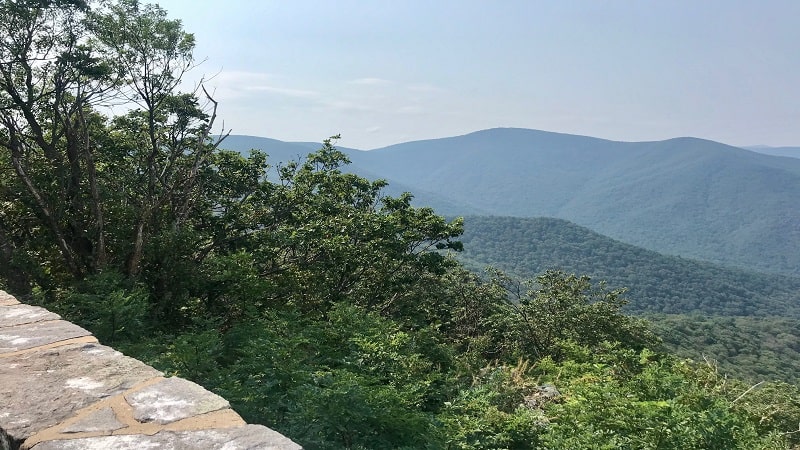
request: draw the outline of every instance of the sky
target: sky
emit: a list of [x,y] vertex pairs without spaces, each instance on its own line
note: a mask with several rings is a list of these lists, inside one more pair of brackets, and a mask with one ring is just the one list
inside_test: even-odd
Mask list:
[[794,0],[572,0],[568,1],[512,0],[278,0],[161,0],[156,2],[196,37],[195,58],[204,62],[187,77],[187,86],[203,77],[219,104],[219,120],[235,134],[246,134],[283,140],[319,142],[332,135],[341,133],[340,146],[367,150],[406,141],[453,136],[494,127],[521,127],[625,141],[648,141],[689,135],[735,145],[800,146],[800,1]]

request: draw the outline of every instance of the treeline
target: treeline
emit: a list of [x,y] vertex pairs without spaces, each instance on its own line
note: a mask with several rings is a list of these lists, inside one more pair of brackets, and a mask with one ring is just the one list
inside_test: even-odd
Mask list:
[[[167,372],[193,379],[227,398],[248,421],[268,425],[311,449],[362,449],[787,448],[800,443],[795,427],[800,420],[800,393],[795,386],[769,382],[756,388],[667,354],[645,322],[622,314],[622,293],[563,271],[547,271],[525,282],[496,271],[481,279],[447,255],[461,250],[462,221],[446,220],[427,208],[411,207],[411,195],[384,196],[383,184],[341,171],[347,160],[329,140],[307,158],[281,165],[270,178],[265,154],[225,152],[210,137],[216,106],[211,96],[177,92],[183,72],[192,67],[193,38],[159,7],[121,0],[91,6],[81,1],[0,2],[0,23],[7,38],[0,40],[0,203],[0,286],[27,301],[44,305],[93,331],[104,342]],[[106,117],[98,106],[123,99],[132,107],[122,116]]]

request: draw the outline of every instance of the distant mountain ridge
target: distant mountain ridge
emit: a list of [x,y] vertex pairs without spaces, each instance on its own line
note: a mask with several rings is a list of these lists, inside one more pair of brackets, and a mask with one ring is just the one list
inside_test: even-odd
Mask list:
[[800,147],[795,147],[791,146],[787,147],[756,146],[755,146],[746,146],[741,148],[753,151],[759,153],[775,156],[779,156],[796,158],[800,158]]
[[[430,204],[443,214],[485,214],[521,217],[549,216],[569,220],[615,239],[668,254],[679,255],[759,270],[792,274],[800,273],[800,198],[800,159],[783,158],[754,152],[703,139],[679,138],[654,142],[624,142],[526,129],[497,128],[454,137],[404,143],[369,151],[343,149],[353,161],[352,171],[373,178],[386,178],[394,187],[413,192],[422,204]],[[309,150],[308,144],[263,142],[276,161],[283,150]]]
[[[321,143],[317,144],[308,142],[286,142],[268,138],[243,135],[229,135],[222,143],[221,148],[235,151],[245,154],[251,150],[256,149],[265,152],[268,156],[268,162],[273,168],[281,163],[293,160],[299,160],[322,147]],[[456,215],[467,214],[487,214],[486,211],[466,203],[460,203],[446,196],[433,192],[429,192],[419,187],[407,185],[395,180],[387,180],[391,182],[386,189],[386,194],[396,196],[404,192],[412,192],[416,198],[415,204],[429,206],[443,214],[451,213]],[[352,164],[344,168],[344,170],[356,173],[368,179],[386,179],[386,176],[361,167],[357,164]],[[337,149],[343,152],[352,160],[354,156],[367,152],[360,150],[337,146]],[[268,176],[277,177],[277,173],[272,169]]]

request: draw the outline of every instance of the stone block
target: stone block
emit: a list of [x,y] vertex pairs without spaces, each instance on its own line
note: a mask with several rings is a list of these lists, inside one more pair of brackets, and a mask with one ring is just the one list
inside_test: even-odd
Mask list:
[[161,373],[137,360],[125,356],[111,348],[98,344],[70,344],[50,349],[34,350],[0,359],[0,425],[8,434],[17,439],[24,439],[39,431],[57,425],[78,410],[110,396],[119,394],[144,381],[160,376]]
[[16,326],[0,328],[0,357],[5,353],[12,353],[63,341],[75,338],[91,336],[88,331],[76,325],[66,321],[60,320],[53,321],[37,322]]
[[122,435],[82,438],[78,439],[47,441],[33,446],[31,450],[144,450],[148,449],[191,450],[303,450],[300,446],[278,433],[260,425],[248,425],[243,427],[179,432],[162,431],[153,435]]
[[105,407],[78,420],[67,426],[62,429],[63,433],[110,432],[121,429],[127,426],[119,421],[111,407]]
[[221,397],[206,390],[197,384],[181,378],[169,378],[158,383],[126,395],[125,399],[133,409],[133,417],[140,422],[153,422],[161,424],[165,424],[229,407],[229,403]]
[[4,306],[17,304],[19,303],[16,298],[15,298],[4,291],[0,290],[0,306]]
[[0,307],[0,328],[9,327],[46,321],[59,320],[60,316],[45,309],[40,307],[21,304]]

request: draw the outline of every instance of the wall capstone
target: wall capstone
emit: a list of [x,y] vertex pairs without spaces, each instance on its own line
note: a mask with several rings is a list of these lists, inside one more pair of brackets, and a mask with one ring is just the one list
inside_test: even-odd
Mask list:
[[300,450],[300,446],[275,431],[260,425],[247,425],[226,400],[185,379],[175,377],[165,378],[161,372],[98,342],[88,331],[43,308],[22,304],[4,291],[0,291],[0,450],[99,450],[116,449],[123,450],[162,449],[185,450],[218,449],[235,450],[256,449],[279,450]]

